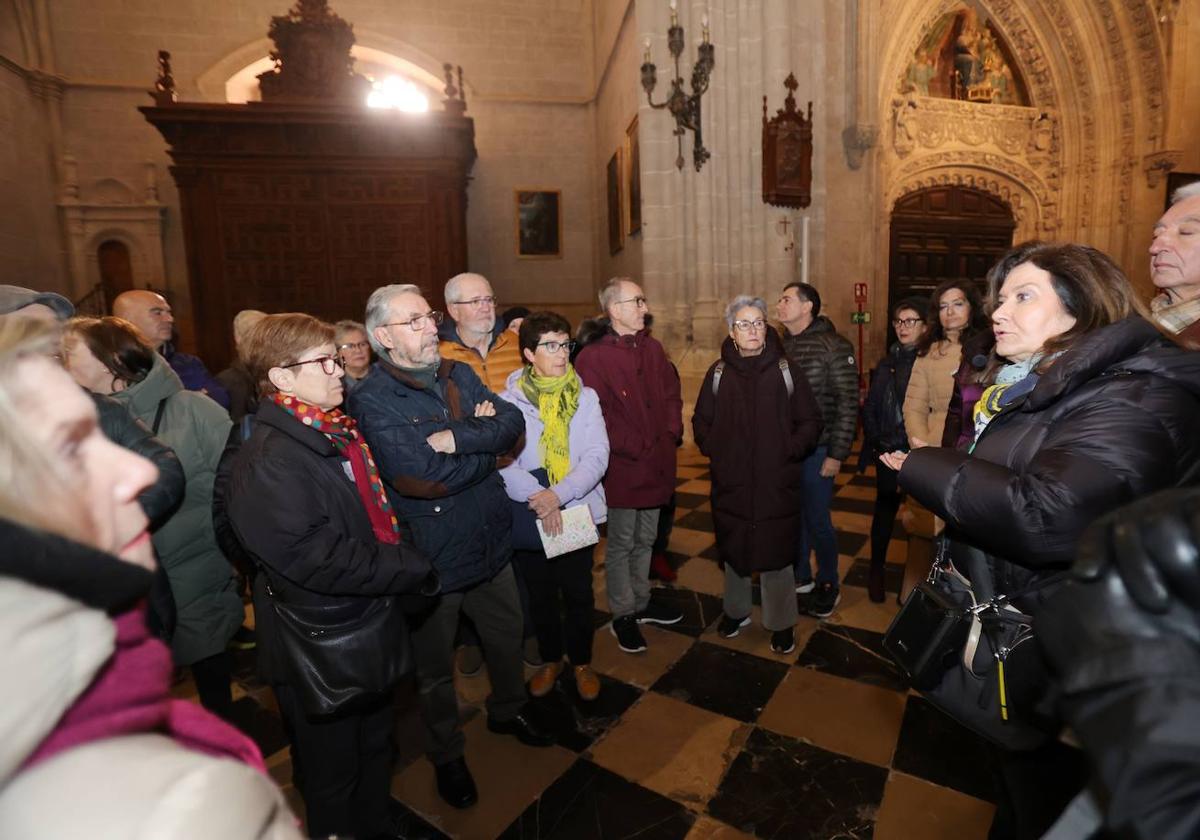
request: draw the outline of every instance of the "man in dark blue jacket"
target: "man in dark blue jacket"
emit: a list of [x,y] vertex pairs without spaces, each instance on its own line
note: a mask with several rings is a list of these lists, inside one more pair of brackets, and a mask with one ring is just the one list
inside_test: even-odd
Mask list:
[[512,450],[525,427],[521,412],[488,390],[468,365],[440,358],[438,332],[441,313],[433,312],[415,285],[389,285],[376,290],[368,301],[365,324],[379,361],[351,396],[350,408],[377,459],[396,512],[411,530],[416,546],[430,559],[441,580],[442,594],[431,611],[415,620],[412,636],[429,758],[436,767],[439,794],[451,805],[462,808],[475,803],[478,794],[463,757],[464,745],[453,678],[454,639],[461,611],[473,621],[482,639],[492,690],[487,706],[489,728],[535,746],[548,746],[552,740],[527,717],[522,650],[522,611],[511,563],[511,518],[509,502],[497,469],[497,457]]

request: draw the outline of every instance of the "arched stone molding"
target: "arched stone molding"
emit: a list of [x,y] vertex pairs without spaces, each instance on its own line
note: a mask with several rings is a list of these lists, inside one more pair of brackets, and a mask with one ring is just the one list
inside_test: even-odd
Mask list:
[[[441,91],[444,86],[442,66],[444,62],[410,44],[370,30],[355,29],[356,42],[351,52],[357,59],[394,68],[398,72],[435,91]],[[271,41],[264,37],[240,46],[217,61],[197,77],[196,85],[204,101],[227,102],[227,83],[234,77],[261,62],[261,68],[253,71],[255,75],[270,68],[270,63],[267,57],[274,47]],[[470,80],[464,80],[468,99],[477,93]]]

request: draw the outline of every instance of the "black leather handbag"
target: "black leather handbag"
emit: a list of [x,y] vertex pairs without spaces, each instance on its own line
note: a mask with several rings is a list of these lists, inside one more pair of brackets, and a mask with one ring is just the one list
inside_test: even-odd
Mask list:
[[1049,693],[1049,677],[1034,640],[1033,619],[1017,610],[1010,601],[1058,582],[1064,575],[1051,575],[1013,594],[992,594],[990,573],[983,553],[969,546],[963,550],[970,580],[957,571],[948,556],[948,543],[943,536],[928,579],[915,588],[884,634],[883,647],[926,699],[965,726],[1007,750],[1031,750],[1055,736],[1057,725],[1041,708]]
[[293,689],[306,713],[317,716],[333,714],[367,704],[393,688],[405,674],[411,665],[405,614],[396,598],[391,596],[368,598],[331,605],[299,605],[282,602],[268,583],[266,590],[276,619],[277,637],[289,687]]
[[[509,498],[512,516],[511,544],[513,549],[518,551],[537,552],[543,551],[543,544],[536,524],[537,518],[526,502],[519,502]],[[545,488],[549,486],[548,472],[542,467],[531,471],[531,475]]]

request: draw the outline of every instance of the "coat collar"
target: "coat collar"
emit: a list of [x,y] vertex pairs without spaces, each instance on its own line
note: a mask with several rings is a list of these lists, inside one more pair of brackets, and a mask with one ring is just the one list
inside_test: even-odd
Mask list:
[[326,435],[298,421],[267,396],[260,401],[255,422],[276,430],[323,457],[332,457],[338,454],[332,443]]

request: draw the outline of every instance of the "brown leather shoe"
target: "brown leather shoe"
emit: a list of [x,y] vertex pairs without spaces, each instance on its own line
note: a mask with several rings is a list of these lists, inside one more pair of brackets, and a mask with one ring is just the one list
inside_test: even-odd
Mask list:
[[554,688],[557,678],[561,671],[562,663],[547,663],[540,667],[531,679],[529,685],[529,689],[531,696],[539,698],[548,695]]
[[574,667],[574,677],[578,694],[584,701],[592,701],[597,698],[601,687],[600,679],[594,670],[587,665],[583,665]]

